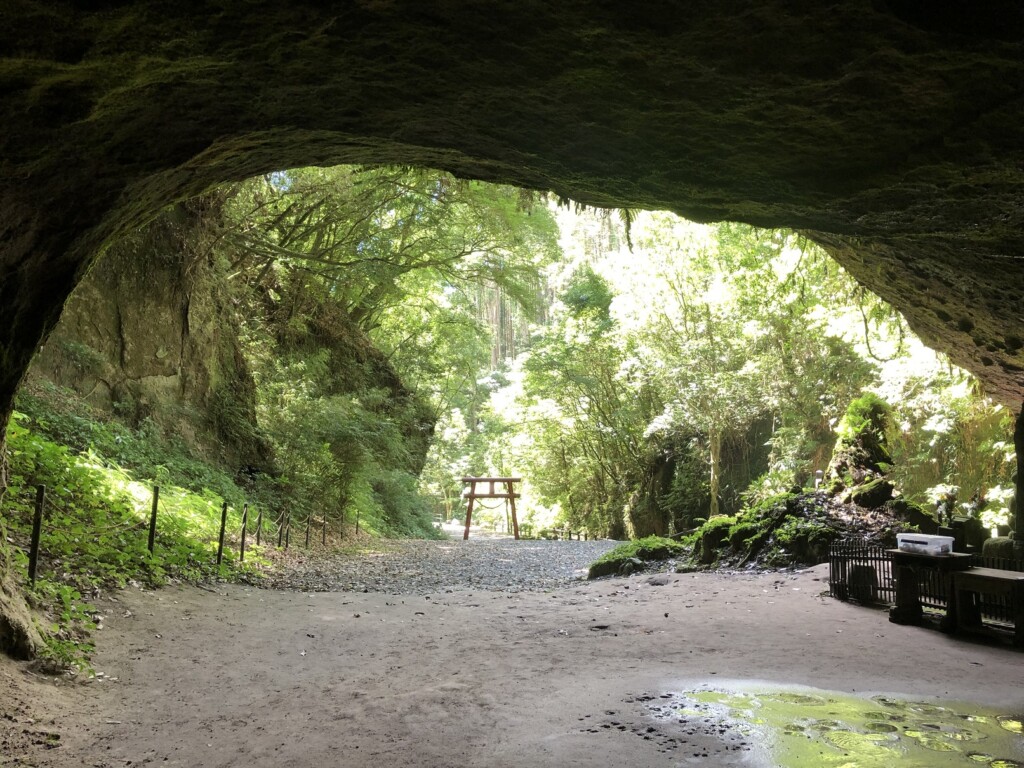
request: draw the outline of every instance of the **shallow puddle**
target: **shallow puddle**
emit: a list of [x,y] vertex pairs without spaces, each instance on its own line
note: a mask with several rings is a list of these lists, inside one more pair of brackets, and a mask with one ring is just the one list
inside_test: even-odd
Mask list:
[[944,768],[948,766],[988,766],[992,768],[1024,768],[1024,720],[1021,715],[993,711],[967,704],[922,702],[891,696],[866,697],[809,688],[736,683],[674,693],[651,706],[652,713],[669,728],[673,722],[692,733],[695,728],[705,733],[725,733],[742,738],[753,764],[783,768],[809,768],[813,766],[832,766],[838,768]]

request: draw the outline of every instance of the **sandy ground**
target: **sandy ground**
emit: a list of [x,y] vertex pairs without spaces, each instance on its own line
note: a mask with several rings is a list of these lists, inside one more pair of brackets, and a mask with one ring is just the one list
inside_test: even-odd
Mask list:
[[154,592],[122,590],[100,604],[107,617],[98,636],[97,681],[58,684],[9,661],[0,666],[6,734],[4,765],[73,766],[489,766],[745,766],[752,759],[736,736],[684,731],[651,717],[649,699],[724,679],[794,683],[847,692],[884,692],[925,699],[970,701],[1014,712],[1024,711],[1024,656],[1004,645],[951,638],[933,630],[890,624],[886,612],[839,602],[827,597],[827,565],[799,573],[635,575],[544,592],[504,592],[462,589],[417,595],[339,592],[309,594],[232,586],[208,590],[183,586]]

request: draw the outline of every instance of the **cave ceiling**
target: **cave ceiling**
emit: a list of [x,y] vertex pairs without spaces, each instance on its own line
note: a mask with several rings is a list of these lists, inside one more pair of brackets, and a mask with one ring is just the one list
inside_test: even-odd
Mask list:
[[979,376],[992,395],[1017,405],[1024,396],[1024,134],[1024,6],[1004,0],[956,4],[909,0],[842,2],[578,2],[571,0],[364,0],[352,2],[49,2],[1,0],[0,19],[0,414],[7,406],[29,358],[91,260],[116,233],[143,223],[164,205],[223,182],[286,167],[348,163],[399,163],[436,167],[469,177],[549,190],[592,205],[669,209],[699,221],[731,219],[769,227],[794,227],[821,243],[863,283],[902,310],[921,337]]

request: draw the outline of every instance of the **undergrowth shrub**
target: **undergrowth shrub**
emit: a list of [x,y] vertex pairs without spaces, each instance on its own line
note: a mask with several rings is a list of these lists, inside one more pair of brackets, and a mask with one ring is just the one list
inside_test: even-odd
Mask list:
[[[36,485],[46,487],[37,582],[27,591],[30,601],[50,617],[41,628],[47,645],[45,654],[54,664],[86,666],[89,652],[88,633],[93,608],[86,600],[104,589],[122,587],[131,582],[157,587],[170,579],[197,581],[218,578],[232,579],[255,576],[259,553],[242,565],[229,556],[221,567],[216,566],[216,550],[223,498],[209,489],[199,493],[171,485],[162,488],[154,553],[147,551],[152,486],[136,481],[129,472],[89,451],[77,456],[66,446],[58,445],[30,428],[28,416],[16,412],[7,430],[9,486],[3,501],[3,515],[14,552],[14,569],[26,581]],[[227,524],[233,538],[240,528],[239,511],[233,506]]]

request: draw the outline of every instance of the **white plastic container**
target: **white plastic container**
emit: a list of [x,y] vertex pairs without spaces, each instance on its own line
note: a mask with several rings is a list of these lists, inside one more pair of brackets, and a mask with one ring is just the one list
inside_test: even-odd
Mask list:
[[912,533],[897,533],[897,546],[900,551],[919,554],[932,555],[944,555],[952,553],[954,538],[949,536],[931,535]]

